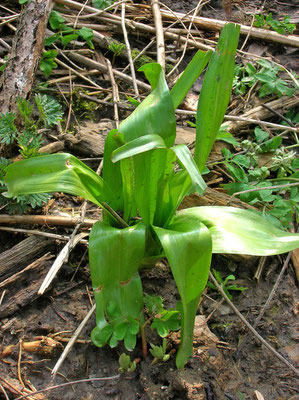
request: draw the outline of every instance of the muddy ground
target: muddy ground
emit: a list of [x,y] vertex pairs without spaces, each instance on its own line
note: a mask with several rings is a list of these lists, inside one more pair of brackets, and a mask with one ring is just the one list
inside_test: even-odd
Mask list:
[[[152,365],[153,358],[149,355],[146,359],[142,359],[141,344],[140,340],[130,358],[138,360],[136,371],[118,376],[119,355],[125,351],[120,345],[115,349],[106,348],[99,349],[90,342],[90,333],[95,325],[95,316],[91,317],[60,369],[54,381],[51,377],[51,371],[68,340],[90,309],[91,288],[86,247],[80,244],[71,254],[69,261],[63,266],[48,292],[24,307],[20,304],[17,311],[1,319],[0,330],[2,352],[10,345],[15,345],[0,362],[0,376],[14,388],[21,390],[21,380],[27,388],[40,389],[72,381],[103,377],[112,379],[62,386],[34,398],[60,400],[126,399],[227,400],[259,399],[272,400],[299,400],[297,376],[250,334],[240,353],[236,351],[248,332],[236,315],[214,290],[208,289],[204,295],[198,311],[198,317],[194,343],[194,355],[183,371],[177,371],[175,366],[176,334],[169,338],[168,347],[173,353],[169,361]],[[295,273],[290,263],[281,281],[272,301],[258,326],[258,332],[294,365],[299,365],[299,291]],[[232,273],[237,277],[237,284],[248,287],[246,291],[233,293],[233,301],[241,313],[253,324],[267,299],[282,267],[285,257],[267,257],[260,280],[254,279],[255,272],[260,262],[260,258],[237,258],[214,256],[212,266],[224,277]],[[166,307],[175,305],[178,295],[167,262],[160,262],[155,269],[143,272],[143,284],[145,293],[160,295]],[[274,0],[256,3],[256,7],[264,3],[265,10],[278,17],[288,14],[296,18],[295,0],[283,3]],[[0,232],[0,250],[1,254],[25,238],[21,233]],[[211,2],[203,8],[201,15],[224,20],[226,16],[220,0]],[[48,347],[43,345],[39,352],[29,353],[23,350],[20,354],[20,341],[31,342],[42,337],[53,340]],[[293,64],[295,55],[281,46],[269,45],[266,51],[273,51],[277,57]],[[166,1],[162,1],[174,10],[188,12],[197,5],[197,1]],[[253,12],[255,5],[249,1],[244,1],[232,8],[235,18]],[[79,210],[80,204],[73,203],[70,196],[57,199],[57,204]],[[0,389],[0,399],[16,399],[18,395],[6,389],[6,396]],[[51,233],[72,234],[72,229],[51,227]],[[53,241],[51,245],[51,254],[57,254],[64,244]],[[27,281],[19,282],[25,292],[36,277],[28,275]],[[159,344],[159,338],[153,334],[149,328],[147,332],[148,342]],[[90,206],[87,216],[95,219],[94,207]],[[47,270],[54,259],[44,261]],[[33,228],[22,224],[21,228]]]

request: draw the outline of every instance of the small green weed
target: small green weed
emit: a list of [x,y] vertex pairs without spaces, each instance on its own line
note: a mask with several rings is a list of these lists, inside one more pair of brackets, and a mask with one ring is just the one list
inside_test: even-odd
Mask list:
[[130,372],[134,372],[136,368],[136,364],[135,361],[131,361],[130,356],[124,353],[122,353],[119,358],[119,364],[120,366],[118,370],[121,373]]
[[[246,287],[241,287],[235,284],[231,284],[228,282],[233,281],[236,279],[234,275],[229,275],[223,280],[220,273],[214,269],[212,269],[215,278],[227,296],[231,301],[232,297],[232,294],[231,296],[230,291],[243,291],[249,289]],[[212,282],[208,281],[207,285],[212,289],[217,291],[216,287]]]
[[[66,25],[65,20],[59,12],[52,10],[49,17],[49,22],[51,29],[58,32],[46,38],[44,43],[45,47],[49,46],[56,42],[60,41],[64,49],[71,41],[80,39],[84,40],[91,49],[95,49],[92,42],[93,37],[93,33],[92,29],[84,27],[80,29],[75,29]],[[53,69],[58,66],[54,60],[57,55],[57,51],[51,48],[51,50],[44,52],[41,58],[40,68],[46,77],[49,77]]]
[[46,51],[42,54],[40,62],[40,69],[44,74],[47,79],[51,74],[53,69],[57,68],[57,64],[55,61],[55,59],[58,53],[55,49],[51,49],[51,50]]
[[153,362],[151,363],[153,364],[160,360],[161,361],[165,362],[169,360],[170,356],[171,355],[166,353],[167,340],[164,337],[162,344],[162,346],[158,346],[151,344],[151,349],[149,350],[152,355],[154,358]]
[[78,30],[68,26],[65,24],[65,20],[59,12],[55,11],[51,11],[49,18],[49,24],[53,30],[58,30],[58,32],[51,36],[45,39],[45,46],[49,46],[56,41],[60,40],[64,47],[69,43],[74,40],[82,39],[85,40],[88,45],[91,49],[94,49],[93,42],[92,44],[93,33],[92,29],[84,27]]
[[114,0],[93,0],[93,6],[96,8],[100,9],[100,10],[104,9],[108,7],[114,3]]
[[117,42],[111,42],[108,47],[108,48],[113,54],[112,64],[114,64],[115,58],[121,55],[122,51],[125,49],[125,45],[123,43]]
[[269,137],[269,133],[264,131],[257,126],[254,131],[254,140],[243,140],[240,145],[242,150],[239,154],[234,154],[229,150],[225,148],[222,151],[225,160],[223,162],[234,181],[223,185],[230,195],[238,195],[241,200],[253,205],[262,205],[263,213],[277,226],[289,227],[295,218],[298,222],[299,206],[298,207],[299,195],[298,189],[299,183],[299,173],[298,175],[299,162],[294,151],[282,146],[282,136]]
[[151,328],[156,329],[158,334],[163,338],[169,334],[169,331],[177,331],[180,327],[180,311],[172,309],[168,310],[164,309],[163,302],[161,297],[155,296],[145,295],[144,302],[145,300],[145,306],[150,316],[150,318],[146,322],[147,324],[151,322]]
[[[0,143],[7,145],[14,145],[16,143],[23,158],[29,158],[38,156],[38,152],[43,142],[42,135],[38,133],[38,128],[51,126],[57,123],[62,118],[62,112],[60,104],[54,99],[45,95],[36,94],[35,99],[35,104],[38,114],[38,119],[33,117],[34,110],[34,106],[30,104],[27,100],[20,98],[17,101],[18,108],[23,124],[22,129],[18,129],[15,124],[16,114],[9,112],[4,114],[0,113]],[[40,206],[50,198],[49,193],[41,194],[19,195],[9,199],[3,195],[7,190],[4,180],[4,169],[13,162],[1,156],[0,161],[0,208],[6,207],[9,213],[24,213],[27,209],[29,204],[33,208]]]
[[286,15],[284,17],[283,21],[279,21],[272,18],[272,14],[270,12],[269,14],[265,16],[262,13],[261,15],[257,14],[255,16],[254,26],[260,28],[265,28],[263,29],[271,28],[278,33],[283,35],[284,34],[292,34],[296,28],[296,24],[290,23],[290,16]]
[[115,56],[119,56],[124,49],[125,49],[125,45],[123,43],[117,42],[111,42],[108,47],[109,50],[114,53]]
[[259,83],[258,89],[259,97],[263,97],[272,94],[276,94],[279,98],[283,95],[292,96],[296,90],[292,86],[293,82],[289,83],[279,77],[279,74],[283,69],[277,65],[267,60],[262,59],[255,62],[259,67],[255,67],[252,63],[248,63],[244,66],[240,64],[236,65],[235,70],[235,76],[233,82],[233,88],[236,94],[244,95],[254,84]]

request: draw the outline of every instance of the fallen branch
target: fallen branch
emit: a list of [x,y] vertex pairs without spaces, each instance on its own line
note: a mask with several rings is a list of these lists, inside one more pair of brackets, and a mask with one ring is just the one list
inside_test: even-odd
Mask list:
[[[181,41],[183,43],[188,42],[188,45],[198,49],[207,50],[213,49],[212,47],[204,44],[199,41],[191,40],[177,34],[168,32],[164,30],[164,36],[177,42]],[[90,12],[97,13],[97,18],[102,21],[106,23],[111,23],[120,26],[121,24],[121,17],[114,15],[109,14],[103,11],[104,12],[99,13],[99,10],[89,6],[84,6],[84,10]],[[155,35],[156,31],[155,27],[144,24],[133,20],[125,19],[126,26],[133,33],[138,30],[151,33]],[[81,11],[82,5],[83,4],[70,0],[57,0],[56,3],[62,4]]]
[[[80,217],[69,217],[49,215],[12,215],[0,214],[0,224],[18,224],[16,225],[23,224],[42,225],[57,226],[74,226],[80,221]],[[89,219],[85,219],[81,226],[88,227],[92,227],[96,220]]]
[[[102,72],[107,73],[108,73],[108,66],[98,62],[76,53],[77,52],[73,51],[68,53],[69,58],[70,58],[81,64],[91,68],[96,69]],[[115,76],[120,78],[130,84],[133,84],[133,79],[129,76],[115,69],[113,69],[113,73]],[[136,80],[137,85],[141,88],[148,91],[151,89],[150,85],[146,84],[140,80]]]
[[[240,31],[241,35],[249,35],[254,38],[283,44],[295,47],[299,47],[299,37],[294,35],[282,35],[274,31],[267,30],[248,26],[240,24]],[[220,31],[227,22],[219,20],[201,17],[195,17],[193,21],[195,25],[199,27],[204,29]],[[190,16],[186,16],[182,13],[176,12],[170,12],[164,9],[161,9],[161,13],[163,17],[170,20],[183,19],[186,21],[192,20]],[[148,8],[148,6],[143,5],[142,8]],[[138,8],[138,5],[134,5],[134,7]]]

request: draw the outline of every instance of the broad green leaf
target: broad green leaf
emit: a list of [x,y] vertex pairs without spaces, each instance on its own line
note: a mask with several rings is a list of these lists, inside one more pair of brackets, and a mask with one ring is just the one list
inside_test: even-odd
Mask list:
[[[123,229],[114,228],[102,222],[96,222],[93,227],[90,234],[89,251],[90,269],[92,282],[96,304],[96,318],[97,324],[92,333],[92,339],[95,344],[99,346],[104,345],[102,337],[103,328],[108,329],[107,326],[115,326],[116,332],[113,338],[114,342],[124,335],[124,339],[127,347],[131,349],[134,342],[132,336],[136,336],[137,332],[135,319],[139,321],[143,307],[143,297],[141,281],[138,272],[141,261],[145,253],[146,233],[146,229],[144,225],[140,223],[134,226]],[[129,325],[125,333],[119,324],[127,320]]]
[[120,161],[120,166],[122,178],[123,186],[123,192],[122,190],[123,198],[123,218],[129,225],[130,218],[137,215],[136,205],[134,193],[135,184],[134,167],[134,163],[132,158],[128,158]]
[[170,92],[173,104],[175,110],[181,103],[190,89],[205,67],[209,60],[212,54],[211,50],[205,52],[201,50],[198,50],[182,74],[173,87]]
[[169,218],[170,214],[172,214],[173,207],[172,200],[169,189],[169,182],[174,173],[174,164],[176,160],[177,156],[172,150],[168,149],[160,149],[160,161],[155,168],[160,172],[160,176],[157,182],[157,187],[156,208],[153,223],[158,226],[163,226]]
[[143,65],[139,70],[144,72],[152,87],[152,91],[134,111],[131,115],[122,122],[119,127],[119,132],[124,134],[125,143],[142,136],[152,134],[156,134],[162,137],[167,147],[174,145],[175,135],[175,115],[171,97],[164,75],[162,68],[159,64],[155,63]]
[[64,47],[69,43],[74,40],[77,40],[78,38],[78,34],[73,34],[75,33],[71,34],[65,35],[61,37],[61,42]]
[[166,146],[163,140],[159,135],[153,134],[148,135],[142,136],[127,143],[113,151],[111,159],[113,163],[114,162],[139,154],[146,152],[153,149],[160,148],[165,148]]
[[168,218],[165,222],[166,226],[170,221],[184,198],[190,191],[192,184],[191,178],[186,170],[181,170],[172,176],[169,183],[169,199],[170,197],[169,205],[170,203],[168,214]]
[[[171,156],[171,152],[167,150],[158,152],[152,152],[141,157],[134,157],[135,170],[134,175],[136,182],[135,191],[135,195],[139,211],[146,224],[154,224],[160,226],[166,222],[174,212],[172,200],[170,196],[168,179],[173,171],[173,165],[176,156],[177,157],[192,179],[193,190],[202,194],[206,186],[200,174],[189,150],[186,145],[180,145],[170,148],[176,154]],[[153,149],[161,148],[165,148],[165,144],[162,138],[157,135],[151,134],[135,139],[116,149],[112,154],[112,160],[113,162],[142,153],[148,152]],[[148,164],[146,171],[143,167]]]
[[135,348],[136,344],[136,335],[134,334],[132,334],[128,331],[124,339],[124,343],[127,350],[131,351]]
[[220,140],[231,144],[235,146],[239,146],[239,142],[235,139],[233,135],[225,130],[226,129],[227,129],[225,125],[221,127],[216,137],[216,140]]
[[197,166],[187,145],[182,144],[172,147],[172,149],[176,154],[180,163],[181,163],[186,170],[190,177],[192,182],[192,191],[196,192],[202,195],[206,188],[207,187],[201,175],[198,170]]
[[[152,63],[144,66],[141,69],[145,74],[152,86],[152,91],[147,97],[134,111],[129,117],[120,124],[118,132],[114,131],[108,135],[105,145],[103,171],[103,177],[105,181],[110,182],[112,190],[115,194],[117,199],[117,206],[112,207],[118,210],[124,207],[122,175],[119,164],[113,164],[111,160],[112,152],[126,143],[145,135],[152,134],[159,135],[165,142],[166,146],[173,146],[175,137],[175,116],[172,101],[169,90],[167,86],[162,68],[159,64]],[[145,159],[141,161],[134,159],[135,168],[145,170],[144,166],[147,165],[151,170],[151,164],[146,162]],[[151,156],[147,154],[143,156],[151,163]],[[119,144],[116,140],[120,139],[123,133],[123,142]],[[149,209],[147,215],[154,214]],[[152,177],[156,173],[148,172]],[[152,197],[156,197],[155,192]],[[141,185],[144,180],[141,176],[142,180]]]
[[108,182],[114,195],[113,197],[113,201],[108,203],[114,210],[123,210],[124,205],[123,202],[123,185],[121,169],[119,164],[112,163],[111,158],[113,151],[122,145],[123,143],[117,141],[119,137],[119,133],[115,128],[108,133],[105,143],[103,162],[103,172],[102,174],[104,181]]
[[154,223],[160,225],[162,220],[166,217],[164,212],[168,213],[169,201],[167,190],[167,184],[168,176],[172,173],[173,167],[176,157],[172,150],[165,148],[159,148],[134,156],[135,188],[135,197],[137,208],[144,223],[148,226]]
[[206,285],[210,267],[212,251],[212,242],[209,230],[200,222],[199,218],[191,216],[192,218],[187,217],[183,220],[176,221],[169,225],[168,229],[153,227],[161,243],[166,255],[182,301],[181,314],[182,312],[181,331],[181,342],[176,361],[177,368],[183,368],[188,358],[193,354],[193,333],[195,316],[198,306],[199,299]]
[[54,34],[46,38],[45,37],[44,45],[45,47],[49,46],[59,39],[61,37],[60,33],[55,33],[57,34]]
[[63,192],[82,197],[100,206],[102,201],[109,202],[113,195],[108,186],[95,172],[75,157],[66,153],[59,153],[61,154],[46,155],[16,162],[10,165],[6,169],[6,181],[8,189],[8,195],[12,197],[17,195],[26,194],[52,192]]
[[197,218],[209,229],[212,237],[213,245],[213,253],[221,253],[242,254],[263,256],[279,254],[293,250],[299,247],[299,234],[288,233],[275,227],[267,220],[251,211],[230,207],[216,207],[196,207],[180,211],[176,215],[173,220],[176,223],[191,218]]
[[52,10],[49,17],[49,22],[52,29],[57,30],[55,29],[60,29],[62,25],[65,21],[65,20],[59,12]]
[[234,75],[235,55],[238,43],[240,26],[230,23],[225,25],[222,31],[215,51],[213,54],[207,70],[201,92],[199,97],[197,113],[196,141],[194,159],[200,171],[202,171],[217,135],[225,113],[230,97],[233,79]]
[[121,322],[121,323],[115,326],[114,333],[117,340],[123,340],[126,334],[128,329],[128,325],[127,322]]

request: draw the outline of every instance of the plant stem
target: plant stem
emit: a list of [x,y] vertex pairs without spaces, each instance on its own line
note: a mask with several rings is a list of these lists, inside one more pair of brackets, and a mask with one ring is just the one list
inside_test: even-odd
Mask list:
[[123,228],[129,227],[129,226],[120,216],[120,215],[115,212],[106,202],[103,202],[101,203],[104,209],[109,212],[112,216],[120,225]]
[[139,322],[140,328],[141,339],[142,341],[142,350],[143,358],[145,359],[147,356],[147,344],[145,331],[145,327],[147,324],[148,323],[142,324],[140,320]]
[[284,177],[280,177],[282,178],[278,178],[268,179],[266,180],[270,182],[275,181],[273,182],[278,181],[283,181],[287,180],[288,181],[299,182],[299,179],[298,178]]
[[285,147],[285,149],[289,149],[299,147],[299,143]]
[[274,189],[287,188],[291,186],[299,186],[299,182],[295,182],[297,183],[293,183],[282,185],[276,185],[264,187],[258,187],[251,189],[249,189],[244,191],[236,192],[231,196],[235,197],[234,196],[242,194],[247,193],[253,192],[261,190],[269,190]]

